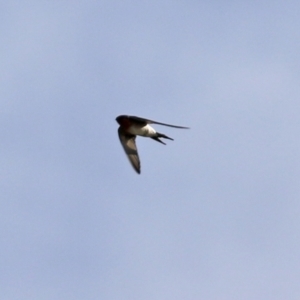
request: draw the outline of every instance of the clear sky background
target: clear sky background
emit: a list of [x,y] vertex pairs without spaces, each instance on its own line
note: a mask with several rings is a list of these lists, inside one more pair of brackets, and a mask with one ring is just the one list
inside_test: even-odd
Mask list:
[[[254,300],[300,299],[300,74],[300,2],[295,1],[126,1],[3,1],[0,5],[0,165],[0,299],[7,300],[118,300],[122,299],[207,300]],[[164,146],[150,139],[138,138],[137,142],[142,165],[142,175],[137,175],[130,165],[119,142],[115,118],[121,114],[135,115],[173,124],[192,127],[187,131],[155,125],[157,130],[173,138]]]

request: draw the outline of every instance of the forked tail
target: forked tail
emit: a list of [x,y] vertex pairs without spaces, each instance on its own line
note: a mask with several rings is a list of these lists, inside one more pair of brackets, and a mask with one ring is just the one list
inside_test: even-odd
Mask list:
[[173,140],[173,139],[163,134],[156,132],[157,135],[154,137],[151,138],[165,145],[165,143],[158,138],[163,138],[171,140]]

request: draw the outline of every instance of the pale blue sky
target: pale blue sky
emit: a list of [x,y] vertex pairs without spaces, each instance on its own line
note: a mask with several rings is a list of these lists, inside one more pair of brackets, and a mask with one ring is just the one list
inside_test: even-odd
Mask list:
[[[281,299],[298,300],[300,296],[300,159],[300,99],[300,25],[298,1],[126,1],[89,1],[10,1],[0,4],[0,137],[1,141],[0,170],[0,300],[59,300],[117,300],[121,299],[208,300],[277,300]],[[192,127],[188,131],[156,126],[157,130],[173,138],[166,146],[149,139],[137,138],[143,173],[137,175],[132,169],[118,140],[115,117],[121,114],[137,115],[163,122]]]

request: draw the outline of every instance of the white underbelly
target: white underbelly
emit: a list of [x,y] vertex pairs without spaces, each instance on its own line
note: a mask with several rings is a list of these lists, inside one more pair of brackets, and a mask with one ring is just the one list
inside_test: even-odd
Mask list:
[[132,134],[142,136],[146,136],[150,137],[152,136],[156,136],[156,131],[150,125],[146,125],[142,127],[135,126],[131,126],[129,129],[129,132]]

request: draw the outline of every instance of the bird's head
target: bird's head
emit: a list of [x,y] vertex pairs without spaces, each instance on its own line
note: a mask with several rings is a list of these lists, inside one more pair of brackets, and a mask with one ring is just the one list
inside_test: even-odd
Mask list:
[[128,116],[124,115],[121,115],[117,117],[116,120],[119,125],[122,125],[124,122],[124,120],[127,120]]

